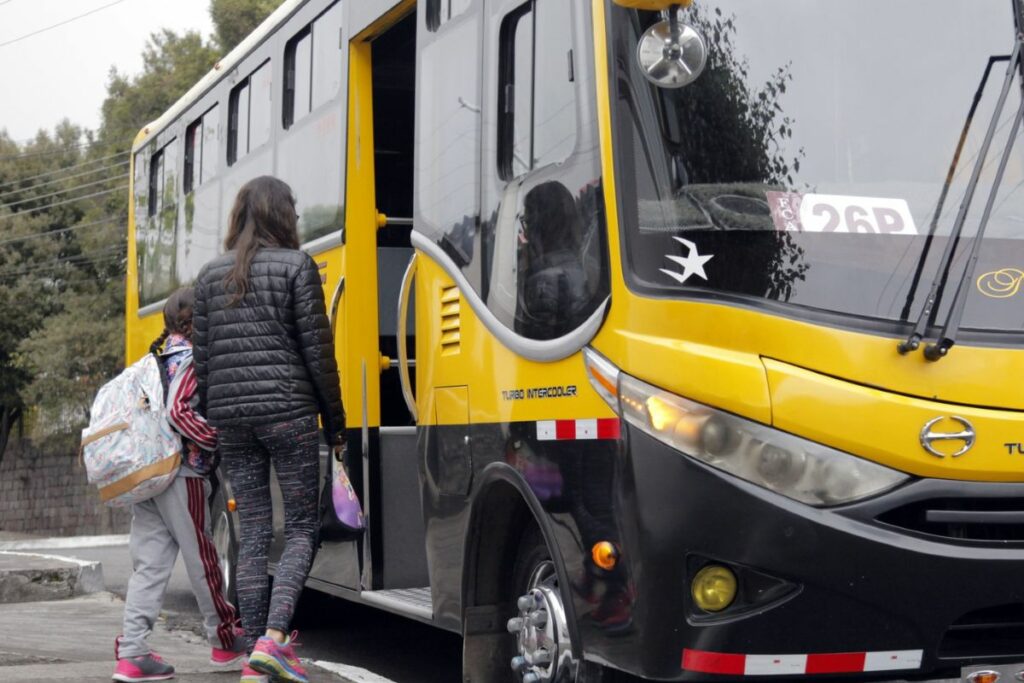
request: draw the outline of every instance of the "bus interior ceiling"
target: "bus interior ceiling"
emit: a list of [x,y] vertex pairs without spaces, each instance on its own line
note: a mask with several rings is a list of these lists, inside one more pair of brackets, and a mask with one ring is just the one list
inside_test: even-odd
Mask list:
[[[372,41],[375,190],[378,211],[394,219],[410,219],[413,214],[413,169],[415,90],[415,47],[416,15],[413,11]],[[379,230],[377,238],[378,252],[380,352],[394,360],[398,358],[396,328],[398,300],[401,280],[412,253],[409,220],[400,225],[389,225]],[[381,374],[381,426],[402,426],[415,424],[404,401],[397,367],[393,367]],[[409,358],[414,356],[413,319],[414,302],[410,300],[407,343]],[[415,374],[410,367],[410,380],[414,381]]]

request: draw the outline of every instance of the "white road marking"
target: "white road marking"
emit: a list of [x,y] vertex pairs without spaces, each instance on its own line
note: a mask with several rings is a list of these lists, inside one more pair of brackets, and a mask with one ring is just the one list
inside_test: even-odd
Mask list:
[[47,549],[68,549],[117,546],[129,545],[129,535],[123,535],[83,536],[34,539],[0,542],[0,551]]
[[358,667],[337,663],[317,660],[313,662],[315,666],[350,679],[354,683],[395,683],[395,682],[364,669]]

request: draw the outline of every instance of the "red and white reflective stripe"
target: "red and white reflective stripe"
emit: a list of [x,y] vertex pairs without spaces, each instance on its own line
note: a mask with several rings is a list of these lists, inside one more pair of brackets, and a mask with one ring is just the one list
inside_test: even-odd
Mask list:
[[752,676],[765,675],[802,675],[900,670],[920,668],[923,650],[775,655],[752,655],[721,653],[683,649],[682,669],[704,673]]
[[537,421],[537,441],[575,440],[618,439],[621,433],[619,418],[600,418],[598,419],[578,419]]

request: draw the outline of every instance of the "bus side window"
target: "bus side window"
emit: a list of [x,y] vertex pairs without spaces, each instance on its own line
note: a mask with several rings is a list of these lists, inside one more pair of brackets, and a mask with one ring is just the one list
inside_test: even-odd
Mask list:
[[163,201],[163,196],[165,184],[164,164],[165,160],[165,154],[163,148],[152,156],[150,164],[148,215],[150,218],[156,216],[161,212]]
[[267,60],[244,80],[232,89],[229,101],[229,119],[228,164],[232,164],[269,140],[271,131],[271,92],[272,76],[270,60]]
[[433,31],[437,31],[441,26],[462,13],[470,6],[473,0],[427,0],[426,7],[426,22],[428,30]]
[[576,101],[571,44],[572,30],[571,3],[560,0],[533,0],[508,15],[503,22],[501,34],[499,109],[499,164],[502,177],[506,179],[516,178],[536,168],[567,159],[576,146]]
[[285,129],[336,96],[340,87],[342,62],[340,53],[342,41],[341,32],[342,7],[341,3],[336,3],[299,32],[286,43],[284,62],[285,78],[282,116]]
[[309,113],[311,104],[312,50],[313,36],[308,27],[288,42],[285,51],[285,68],[283,124],[286,129]]
[[215,175],[217,171],[216,137],[218,105],[215,105],[188,126],[185,139],[185,163],[183,179],[183,193],[188,194]]
[[336,97],[341,86],[343,58],[341,54],[342,46],[342,2],[337,2],[314,20],[312,28],[311,83],[311,109],[315,109]]
[[566,160],[574,150],[576,142],[576,117],[577,111],[571,46],[572,30],[571,3],[560,0],[537,0],[535,6],[534,93],[532,160],[532,167],[536,168]]

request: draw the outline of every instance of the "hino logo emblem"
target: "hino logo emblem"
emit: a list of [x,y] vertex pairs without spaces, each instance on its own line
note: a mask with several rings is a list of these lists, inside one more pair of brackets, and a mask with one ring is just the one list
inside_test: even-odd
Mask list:
[[[920,441],[923,448],[936,457],[943,458],[949,455],[953,457],[959,457],[971,449],[975,442],[976,436],[973,426],[967,419],[956,416],[938,417],[927,422],[922,429],[920,435]],[[944,453],[935,448],[936,442],[959,441],[963,444],[961,448],[952,453]],[[940,431],[933,431],[934,426],[947,419],[957,423],[963,430],[954,432]]]

